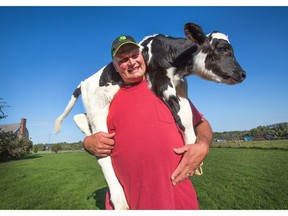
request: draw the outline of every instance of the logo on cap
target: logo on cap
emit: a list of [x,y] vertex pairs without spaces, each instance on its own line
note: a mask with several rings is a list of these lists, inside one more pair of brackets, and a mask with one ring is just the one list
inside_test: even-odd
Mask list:
[[126,36],[120,36],[118,40],[121,42],[121,41],[126,40]]

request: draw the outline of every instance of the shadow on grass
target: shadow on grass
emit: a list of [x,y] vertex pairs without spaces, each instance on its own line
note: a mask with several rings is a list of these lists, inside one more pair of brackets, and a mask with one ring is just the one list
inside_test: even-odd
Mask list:
[[7,157],[6,156],[2,158],[0,156],[0,163],[4,163],[12,161],[17,161],[21,160],[34,159],[40,158],[42,157],[41,155],[33,154],[29,154],[27,155],[26,155],[20,158],[12,159],[11,159]]
[[29,155],[25,155],[22,159],[22,160],[31,159],[41,158],[43,156],[36,154],[27,154]]
[[95,204],[97,208],[101,210],[105,210],[105,202],[106,192],[108,191],[108,187],[104,187],[95,191],[89,196],[87,198],[88,201],[92,196],[95,201]]

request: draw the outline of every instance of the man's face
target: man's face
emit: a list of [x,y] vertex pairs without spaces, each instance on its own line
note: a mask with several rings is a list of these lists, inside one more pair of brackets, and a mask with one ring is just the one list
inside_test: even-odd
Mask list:
[[123,80],[125,84],[129,85],[142,81],[144,77],[144,75],[146,71],[146,65],[143,57],[140,51],[139,47],[136,46],[132,44],[126,44],[128,45],[123,45],[117,52],[113,60],[113,64],[117,72],[119,72],[119,73]]

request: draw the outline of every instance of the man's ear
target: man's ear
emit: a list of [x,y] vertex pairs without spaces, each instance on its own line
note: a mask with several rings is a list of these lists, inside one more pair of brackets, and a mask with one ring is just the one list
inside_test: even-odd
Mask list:
[[116,72],[119,73],[116,69],[117,68],[117,64],[115,62],[114,57],[112,60],[112,63]]

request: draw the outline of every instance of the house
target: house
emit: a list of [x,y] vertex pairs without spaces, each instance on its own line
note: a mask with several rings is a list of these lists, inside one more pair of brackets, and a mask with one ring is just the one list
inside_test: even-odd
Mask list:
[[29,139],[29,132],[26,126],[26,122],[28,121],[24,118],[22,118],[20,123],[8,124],[0,125],[0,131],[8,132],[12,131],[14,135],[15,134],[20,138]]

